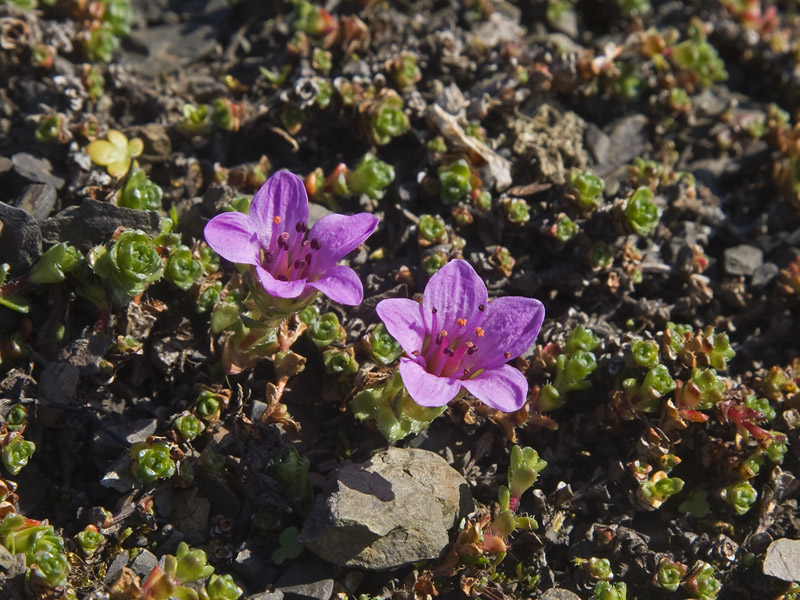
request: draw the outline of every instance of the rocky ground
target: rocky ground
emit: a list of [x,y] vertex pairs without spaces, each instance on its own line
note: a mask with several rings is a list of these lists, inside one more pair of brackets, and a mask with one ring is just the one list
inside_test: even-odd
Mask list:
[[[795,598],[800,592],[800,521],[797,510],[800,448],[800,129],[797,125],[800,21],[792,1],[502,0],[181,1],[177,0],[4,0],[0,5],[0,259],[0,401],[3,478],[0,482],[0,596],[11,598],[284,598],[479,596],[490,598]],[[458,257],[472,263],[493,296],[538,297],[547,313],[537,344],[514,362],[531,384],[529,400],[517,413],[499,413],[466,395],[433,421],[396,399],[382,397],[402,352],[379,326],[375,305],[386,297],[420,297],[431,274]],[[320,300],[276,329],[262,326],[241,274],[203,244],[203,226],[220,211],[244,210],[267,176],[284,168],[304,178],[314,221],[331,212],[377,215],[379,229],[345,261],[364,281],[365,301],[355,308]]]

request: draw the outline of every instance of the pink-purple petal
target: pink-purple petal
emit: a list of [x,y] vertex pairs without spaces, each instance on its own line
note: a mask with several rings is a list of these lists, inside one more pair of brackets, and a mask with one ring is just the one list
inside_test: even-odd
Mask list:
[[236,263],[253,265],[258,263],[260,258],[260,245],[258,239],[257,227],[254,221],[247,215],[237,212],[228,212],[216,216],[205,226],[204,233],[205,240],[214,251],[227,260]]
[[312,262],[310,266],[311,276],[325,272],[362,243],[373,233],[378,224],[378,219],[373,215],[366,212],[350,216],[335,214],[327,215],[318,221],[309,231],[307,239],[315,244],[314,239],[319,240],[320,250],[314,253]]
[[413,352],[421,352],[425,336],[425,331],[420,304],[410,299],[402,298],[392,298],[383,300],[377,304],[376,311],[379,317],[383,322],[389,334],[395,338],[405,352],[411,357]]
[[444,406],[454,398],[460,389],[462,383],[456,379],[435,376],[425,371],[424,367],[410,359],[405,357],[400,359],[399,371],[405,387],[411,397],[417,404],[427,407],[437,407]]
[[523,297],[500,297],[488,303],[481,326],[485,333],[478,343],[478,351],[473,355],[469,367],[490,369],[522,354],[534,344],[544,319],[544,308],[541,302],[535,299]]
[[[296,223],[302,222],[307,224],[309,216],[308,201],[306,190],[302,180],[298,176],[286,171],[279,171],[269,178],[254,196],[250,208],[250,215],[258,226],[259,230],[260,241],[265,248],[270,248],[270,243],[284,231],[295,232]],[[275,222],[275,217],[279,217],[278,223]]]
[[277,279],[270,273],[257,264],[255,268],[260,281],[264,289],[273,296],[281,298],[296,298],[302,294],[306,287],[306,279],[301,279],[290,281],[282,281]]
[[318,290],[327,296],[332,300],[341,304],[354,306],[360,304],[363,299],[363,286],[360,279],[353,269],[343,265],[337,265],[329,269],[318,279],[314,281],[309,281],[308,285]]
[[462,380],[461,384],[475,397],[492,408],[505,412],[512,412],[521,408],[525,403],[528,392],[528,383],[524,375],[517,369],[509,365],[503,365],[496,368],[485,370],[472,379]]
[[[481,317],[479,306],[487,304],[488,296],[486,286],[470,264],[463,260],[452,260],[431,277],[425,289],[422,306],[426,329],[431,332],[455,328],[457,320],[461,318],[466,319],[473,327]],[[436,315],[432,313],[436,308]]]

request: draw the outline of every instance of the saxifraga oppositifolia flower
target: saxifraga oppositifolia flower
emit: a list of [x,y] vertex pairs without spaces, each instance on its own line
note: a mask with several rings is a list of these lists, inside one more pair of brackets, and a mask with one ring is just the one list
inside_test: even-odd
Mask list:
[[377,227],[378,218],[365,212],[350,216],[335,214],[325,216],[308,230],[309,211],[307,194],[302,179],[288,172],[282,171],[270,177],[253,198],[248,216],[237,211],[216,215],[206,226],[204,232],[206,242],[220,255],[231,262],[250,265],[253,293],[258,306],[267,314],[291,314],[304,307],[321,292],[337,302],[348,305],[359,305],[363,298],[363,286],[353,269],[336,263],[367,239]]
[[539,300],[522,297],[501,297],[489,302],[487,288],[470,264],[463,260],[453,260],[433,275],[427,284],[421,304],[409,299],[386,299],[377,304],[377,312],[389,332],[401,345],[407,356],[401,359],[399,370],[406,389],[415,402],[426,407],[443,406],[452,400],[462,388],[489,406],[504,412],[516,411],[523,406],[528,392],[528,382],[519,370],[505,363],[523,353],[534,343],[543,322],[544,308]]

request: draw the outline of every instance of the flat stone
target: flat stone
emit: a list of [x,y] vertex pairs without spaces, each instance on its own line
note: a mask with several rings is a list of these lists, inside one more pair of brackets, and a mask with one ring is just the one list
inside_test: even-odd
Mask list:
[[141,230],[150,235],[156,235],[160,230],[161,221],[157,212],[125,208],[116,205],[87,198],[78,206],[71,206],[44,221],[42,228],[43,240],[49,244],[68,242],[84,252],[95,245],[107,242],[118,227]]
[[249,596],[247,600],[284,600],[284,594],[280,590],[276,590],[272,592],[262,592]]
[[751,281],[751,286],[755,289],[760,289],[770,282],[778,274],[780,270],[778,266],[771,262],[766,262],[757,267],[754,272]]
[[12,273],[17,274],[31,267],[42,252],[42,237],[39,225],[34,216],[22,209],[0,202],[0,222],[3,226],[0,230],[0,263],[9,263]]
[[286,600],[329,600],[333,594],[334,582],[330,565],[315,558],[294,564],[277,580],[275,592],[280,592]]
[[138,575],[142,578],[146,578],[154,567],[158,565],[158,558],[152,553],[146,549],[142,550],[130,564],[130,568]]
[[28,184],[13,201],[13,205],[30,213],[41,224],[52,212],[55,206],[57,199],[57,194],[55,186],[45,183]]
[[48,184],[58,189],[64,186],[65,180],[52,174],[52,167],[49,161],[45,159],[39,158],[27,153],[18,153],[13,155],[11,159],[13,163],[16,175],[26,181],[32,183],[39,183]]
[[724,251],[724,269],[727,274],[734,275],[750,276],[754,274],[757,268],[763,264],[763,254],[762,250],[753,246],[743,244],[729,248]]
[[767,550],[763,563],[762,569],[764,574],[770,576],[789,582],[796,582],[800,576],[800,540],[794,540],[786,538],[780,538],[771,543]]
[[133,71],[149,76],[157,76],[162,73],[171,73],[206,57],[215,51],[220,22],[215,24],[190,22],[177,25],[170,24],[154,26],[138,31],[132,31],[126,40],[125,63]]
[[128,552],[122,551],[116,555],[108,568],[104,581],[107,585],[111,585],[118,580],[122,573],[128,562]]
[[101,365],[105,355],[111,343],[110,339],[104,335],[100,334],[94,334],[94,335],[82,336],[69,344],[60,350],[58,355],[58,359],[69,363],[79,368],[81,375],[90,376],[99,374],[102,369]]
[[548,590],[541,595],[541,600],[580,600],[580,597],[574,593],[568,590],[560,588],[553,588]]
[[588,123],[584,133],[584,144],[594,160],[598,164],[605,164],[609,162],[608,154],[611,146],[611,142],[609,136],[595,124]]
[[649,145],[647,129],[649,122],[648,117],[642,114],[633,114],[613,122],[606,130],[608,137],[608,146],[605,151],[601,165],[597,170],[599,175],[604,175],[612,171],[618,166],[629,162],[634,158],[642,155]]
[[391,448],[375,455],[365,463],[348,465],[341,468],[318,498],[297,539],[310,550],[334,565],[375,570],[389,570],[418,561],[438,558],[449,542],[449,532],[459,518],[473,510],[473,501],[466,481],[437,454],[421,449]]
[[72,401],[75,397],[80,377],[80,372],[79,368],[66,362],[55,361],[47,363],[41,373],[38,384],[38,394],[43,398],[48,400],[68,403]]
[[10,172],[13,168],[13,162],[8,157],[4,156],[0,156],[0,177]]

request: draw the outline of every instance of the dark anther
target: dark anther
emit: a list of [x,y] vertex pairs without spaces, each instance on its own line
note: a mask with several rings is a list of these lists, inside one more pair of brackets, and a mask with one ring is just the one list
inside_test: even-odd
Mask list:
[[313,238],[310,243],[311,248],[316,251],[320,249],[321,247],[321,243],[318,238]]
[[470,354],[470,355],[475,353],[478,349],[478,347],[477,346],[473,346],[469,348],[468,347],[467,353]]
[[297,221],[295,228],[298,233],[305,233],[307,230],[307,225],[304,221],[299,221],[298,223]]
[[441,345],[443,343],[444,337],[441,332],[437,336],[436,341],[437,345]]
[[484,304],[480,304],[482,305],[479,305],[478,310],[482,312],[483,311],[485,311],[486,307]]
[[280,281],[288,281],[288,279],[286,275],[281,274],[277,276],[276,279]]
[[437,308],[433,307],[431,310],[432,314],[436,314],[438,312]]

